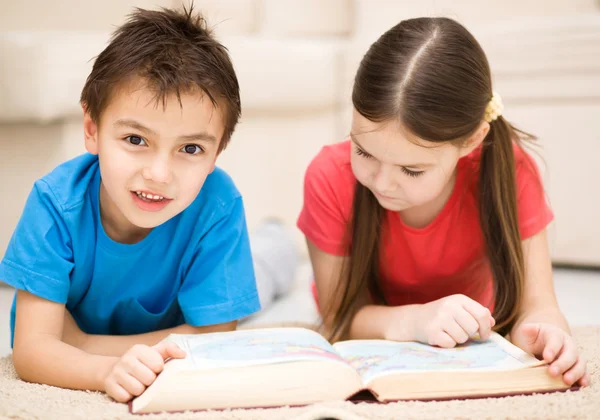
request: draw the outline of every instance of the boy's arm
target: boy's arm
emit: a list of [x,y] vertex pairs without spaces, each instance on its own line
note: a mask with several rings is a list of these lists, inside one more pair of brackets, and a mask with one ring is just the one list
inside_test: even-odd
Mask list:
[[120,357],[128,350],[136,344],[141,344],[153,346],[165,338],[170,334],[195,334],[226,331],[232,331],[236,329],[237,321],[214,325],[198,327],[185,324],[176,327],[142,334],[117,336],[85,334],[80,330],[71,315],[66,310],[65,319],[65,329],[63,335],[63,340],[68,343],[84,351],[95,355],[112,356]]
[[65,310],[64,305],[41,298],[27,292],[19,290],[17,296],[15,330],[13,350],[13,361],[17,374],[25,381],[40,383],[66,388],[104,391],[104,379],[114,365],[119,359],[115,357],[108,357],[89,354],[61,341],[62,336]]

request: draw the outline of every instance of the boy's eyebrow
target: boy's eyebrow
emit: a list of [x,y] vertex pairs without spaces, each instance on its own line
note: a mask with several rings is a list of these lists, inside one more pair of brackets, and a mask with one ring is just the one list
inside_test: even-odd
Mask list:
[[114,124],[116,126],[128,128],[132,128],[140,131],[146,134],[149,134],[155,136],[158,134],[151,129],[147,127],[135,120],[131,119],[117,119]]
[[213,143],[217,143],[217,141],[216,137],[208,133],[204,132],[199,132],[201,133],[197,133],[188,135],[178,136],[178,140],[183,142],[192,141],[203,141]]
[[[432,166],[431,164],[425,163],[417,163],[419,164],[403,165],[394,165],[397,166],[406,168],[421,169],[426,168]],[[366,149],[360,144],[352,133],[350,133],[351,141],[355,143],[359,148],[368,153]]]
[[[136,129],[148,135],[157,136],[157,133],[153,130],[147,127],[135,120],[131,119],[119,119],[115,121],[114,125],[117,126]],[[179,141],[204,141],[208,142],[217,143],[216,137],[206,132],[201,132],[192,134],[180,136],[178,138]]]

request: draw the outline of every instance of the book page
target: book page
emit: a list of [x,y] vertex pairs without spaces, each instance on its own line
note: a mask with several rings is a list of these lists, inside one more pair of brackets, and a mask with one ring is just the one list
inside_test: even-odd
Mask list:
[[544,363],[513,345],[499,335],[495,333],[487,341],[473,340],[454,348],[448,349],[431,346],[415,342],[397,342],[381,340],[353,340],[335,343],[334,348],[359,372],[365,384],[377,377],[392,374],[414,372],[437,371],[475,371],[508,370],[540,365]]
[[193,335],[182,335],[174,334],[168,337],[168,341],[175,341],[187,354],[186,361],[191,362],[191,369],[211,369],[268,364],[294,362],[304,360],[330,360],[346,364],[345,360],[341,358],[327,340],[318,333],[302,328],[267,328],[265,329],[244,330],[222,333],[213,333]]

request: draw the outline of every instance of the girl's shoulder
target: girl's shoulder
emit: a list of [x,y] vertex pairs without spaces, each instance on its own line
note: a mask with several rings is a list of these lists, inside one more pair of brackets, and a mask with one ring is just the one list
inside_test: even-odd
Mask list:
[[312,160],[307,170],[306,175],[306,179],[318,179],[331,185],[335,188],[342,188],[346,187],[353,188],[355,182],[355,178],[352,171],[350,159],[351,145],[349,139],[341,142],[330,144],[323,146],[319,152]]
[[306,171],[304,179],[304,191],[305,205],[320,203],[331,208],[336,208],[338,212],[346,216],[351,209],[356,179],[352,171],[350,159],[351,155],[351,145],[349,139],[341,142],[330,144],[323,146],[317,155],[311,161]]

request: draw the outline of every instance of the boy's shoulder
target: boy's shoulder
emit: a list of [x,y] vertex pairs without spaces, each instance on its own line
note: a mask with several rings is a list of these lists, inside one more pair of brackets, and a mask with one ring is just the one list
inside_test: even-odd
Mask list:
[[65,211],[83,202],[90,185],[99,171],[98,156],[87,153],[84,153],[64,162],[56,167],[50,172],[37,180],[34,185],[41,192],[46,193],[50,193],[51,198]]

